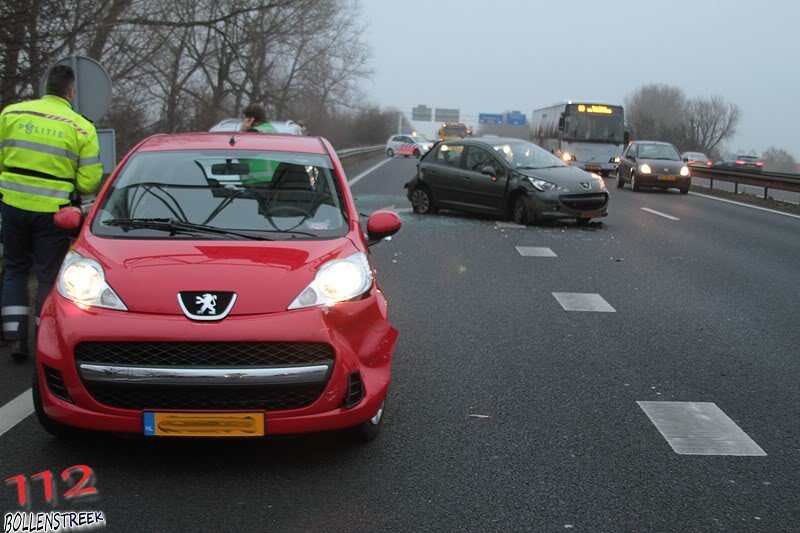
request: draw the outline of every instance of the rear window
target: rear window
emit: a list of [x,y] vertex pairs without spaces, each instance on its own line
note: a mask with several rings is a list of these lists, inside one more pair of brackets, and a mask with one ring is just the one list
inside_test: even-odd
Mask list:
[[758,161],[758,158],[754,156],[739,156],[736,158],[749,162],[754,162]]

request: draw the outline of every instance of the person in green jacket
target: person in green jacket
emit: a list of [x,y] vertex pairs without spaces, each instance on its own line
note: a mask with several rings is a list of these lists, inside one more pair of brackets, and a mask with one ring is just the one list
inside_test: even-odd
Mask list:
[[2,317],[3,333],[14,359],[25,359],[28,354],[28,332],[29,310],[28,280],[31,269],[36,273],[38,284],[34,315],[37,322],[44,300],[52,288],[69,245],[69,233],[54,225],[53,214],[71,204],[71,199],[76,192],[86,194],[94,192],[99,185],[103,171],[99,155],[99,143],[94,125],[71,108],[76,94],[74,70],[66,65],[57,65],[49,71],[46,87],[46,95],[39,99],[8,105],[0,114],[0,186],[5,275],[2,287]]

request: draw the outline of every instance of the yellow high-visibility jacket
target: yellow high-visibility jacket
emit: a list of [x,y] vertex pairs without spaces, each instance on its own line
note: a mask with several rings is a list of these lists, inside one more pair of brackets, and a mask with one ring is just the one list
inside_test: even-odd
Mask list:
[[67,100],[53,95],[47,95],[40,99],[9,105],[0,113],[0,190],[4,203],[20,209],[37,212],[55,212],[70,202],[70,194],[76,190],[81,193],[93,193],[99,185],[103,170],[99,157],[99,144],[95,127],[90,121],[74,111]]

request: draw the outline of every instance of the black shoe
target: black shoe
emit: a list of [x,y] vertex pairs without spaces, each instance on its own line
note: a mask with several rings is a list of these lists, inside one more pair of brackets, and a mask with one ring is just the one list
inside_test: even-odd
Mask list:
[[10,343],[10,350],[11,356],[14,361],[21,361],[25,360],[29,358],[29,352],[28,345],[26,340],[15,340]]

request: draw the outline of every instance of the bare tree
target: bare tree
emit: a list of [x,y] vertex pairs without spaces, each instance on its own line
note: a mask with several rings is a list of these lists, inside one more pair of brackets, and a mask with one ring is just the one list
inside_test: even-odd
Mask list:
[[740,107],[732,103],[727,103],[719,96],[687,98],[682,89],[664,84],[650,84],[638,88],[625,99],[625,110],[627,126],[635,138],[669,142],[675,145],[682,151],[691,150],[704,152],[713,157],[719,154],[724,142],[732,138],[741,119]]
[[713,96],[708,98],[699,97],[690,100],[687,105],[683,119],[683,135],[678,140],[681,144],[683,150],[701,150],[709,155],[718,154],[723,143],[734,136],[737,127],[741,119],[741,112],[738,106],[732,103],[726,103],[721,96]]
[[795,159],[789,152],[784,149],[772,146],[763,152],[762,159],[764,162],[765,170],[777,172],[797,172],[797,164]]

